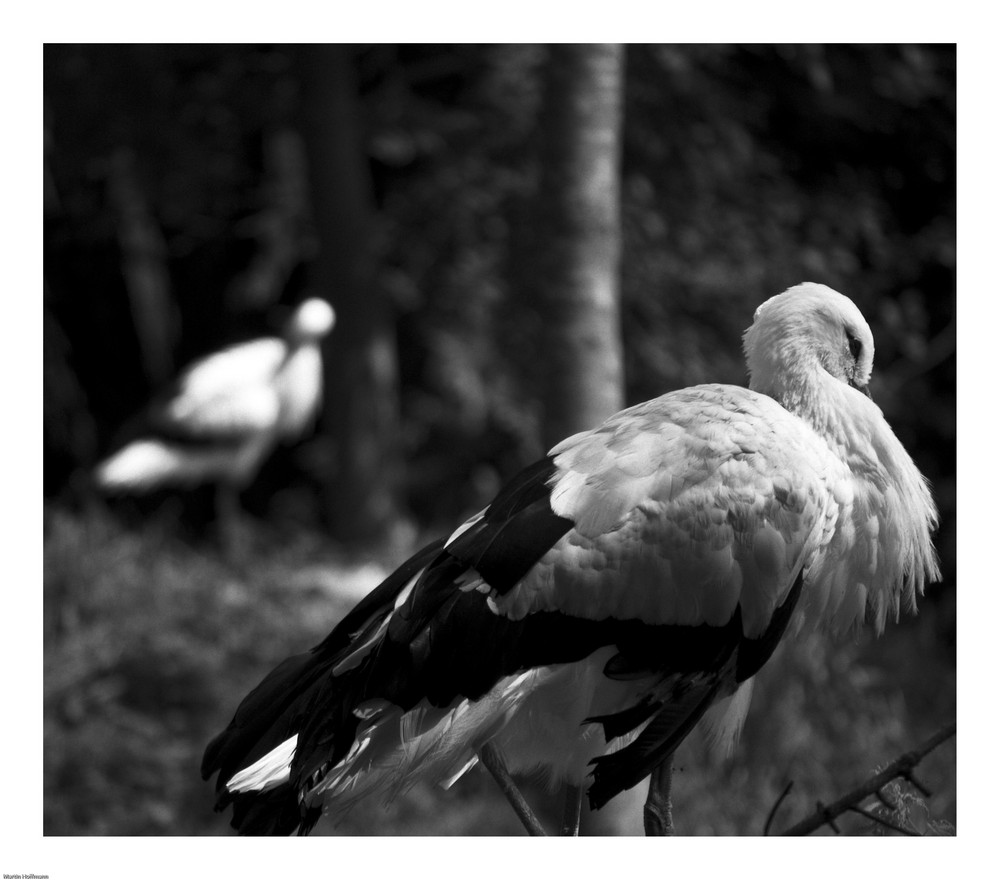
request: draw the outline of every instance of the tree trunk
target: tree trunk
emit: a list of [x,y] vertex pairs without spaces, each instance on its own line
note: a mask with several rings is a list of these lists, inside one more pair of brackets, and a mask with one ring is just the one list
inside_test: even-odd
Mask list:
[[366,161],[350,47],[341,45],[305,45],[299,49],[304,137],[307,152],[314,223],[320,251],[312,267],[311,283],[316,293],[329,299],[335,309],[338,321],[325,351],[326,390],[323,421],[335,445],[336,466],[328,487],[328,509],[332,531],[339,539],[356,544],[380,542],[386,536],[395,516],[394,488],[397,465],[398,376],[393,331],[387,304],[376,286],[375,207],[370,172]]
[[176,320],[167,266],[167,245],[141,185],[136,166],[136,155],[130,148],[120,147],[114,151],[109,164],[109,195],[116,218],[117,235],[122,256],[122,270],[146,378],[153,389],[159,389],[167,383],[174,371],[172,350],[175,336]]
[[624,47],[616,44],[598,45],[551,45],[542,116],[542,157],[537,232],[542,248],[537,258],[537,291],[544,318],[544,341],[548,372],[545,387],[544,438],[548,446],[572,433],[590,428],[623,406],[624,392],[619,303],[620,233],[620,167],[623,102]]
[[[535,292],[543,318],[543,344],[547,370],[544,391],[543,437],[547,448],[572,433],[591,428],[624,406],[624,384],[620,318],[620,170],[625,48],[616,44],[600,45],[552,45],[549,50],[541,125],[542,163],[536,218]],[[632,791],[615,798],[599,812],[591,812],[584,802],[581,834],[641,834],[642,795]]]

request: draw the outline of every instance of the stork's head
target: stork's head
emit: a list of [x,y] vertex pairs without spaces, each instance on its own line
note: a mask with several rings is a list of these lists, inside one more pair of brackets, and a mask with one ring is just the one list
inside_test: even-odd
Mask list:
[[753,323],[744,334],[744,349],[750,374],[750,388],[771,394],[817,367],[839,380],[866,394],[873,366],[874,342],[871,331],[861,312],[850,299],[824,285],[807,281],[767,300],[756,310]]
[[335,322],[335,314],[333,309],[326,301],[316,298],[311,298],[303,302],[295,311],[289,321],[286,332],[289,339],[294,342],[312,342],[323,338],[331,331]]

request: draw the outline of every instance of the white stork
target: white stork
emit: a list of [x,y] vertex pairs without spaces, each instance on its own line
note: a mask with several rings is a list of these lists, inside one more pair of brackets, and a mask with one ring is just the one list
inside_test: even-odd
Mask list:
[[747,711],[753,678],[786,632],[806,623],[841,631],[860,626],[867,616],[879,631],[940,574],[931,539],[937,516],[930,488],[866,392],[873,362],[873,334],[851,300],[823,285],[806,282],[764,302],[744,338],[751,388],[712,384],[679,390],[622,411],[595,429],[567,438],[510,482],[489,506],[450,535],[418,552],[355,607],[318,647],[284,661],[242,702],[229,726],[208,745],[201,770],[206,779],[218,770],[218,810],[232,803],[234,828],[249,834],[308,832],[324,810],[337,819],[363,797],[394,797],[422,777],[449,786],[480,759],[491,768],[504,761],[511,771],[545,770],[553,781],[584,788],[595,809],[668,763],[674,750],[699,722],[711,736],[734,742]]
[[320,343],[334,325],[334,311],[322,299],[309,299],[299,305],[287,323],[283,338],[269,337],[235,345],[198,360],[187,367],[170,389],[151,404],[145,412],[141,434],[96,467],[95,482],[108,493],[142,494],[166,486],[189,487],[211,482],[217,485],[220,520],[236,521],[238,493],[248,485],[279,442],[297,439],[312,425],[322,401],[322,366]]

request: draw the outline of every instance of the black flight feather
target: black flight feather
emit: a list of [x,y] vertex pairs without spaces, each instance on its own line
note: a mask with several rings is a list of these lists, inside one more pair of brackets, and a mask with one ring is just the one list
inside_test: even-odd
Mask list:
[[[604,671],[612,678],[658,675],[675,677],[677,699],[648,699],[622,712],[596,718],[609,738],[624,734],[654,716],[639,738],[625,749],[597,760],[589,798],[596,806],[638,781],[675,748],[716,697],[721,681],[750,677],[769,656],[785,628],[801,588],[801,574],[764,634],[756,640],[744,639],[740,608],[726,626],[647,625],[638,620],[574,618],[556,611],[537,612],[515,621],[493,613],[483,592],[463,589],[477,573],[496,593],[510,590],[573,525],[552,512],[549,499],[555,467],[551,459],[543,459],[514,478],[476,522],[447,546],[435,541],[409,559],[367,596],[311,652],[285,660],[242,702],[230,726],[207,747],[201,771],[206,778],[219,769],[219,807],[234,802],[233,825],[243,833],[307,832],[320,813],[297,800],[300,792],[348,753],[360,722],[354,708],[373,698],[387,700],[406,712],[424,699],[436,706],[448,706],[457,698],[480,699],[502,677],[535,667],[577,661],[610,644],[618,649]],[[235,772],[248,766],[293,735],[298,735],[288,783],[266,792],[229,793],[224,786]],[[365,655],[334,677],[332,671],[354,646],[372,637],[390,614],[388,628]],[[416,583],[398,610],[394,608],[402,589],[416,577]]]
[[804,571],[800,569],[792,586],[784,601],[775,611],[764,633],[755,639],[742,638],[737,654],[736,681],[743,682],[757,673],[773,653],[786,629],[801,594],[804,576]]
[[720,686],[720,676],[713,676],[705,683],[694,683],[680,686],[635,741],[621,750],[594,759],[594,781],[586,792],[591,809],[598,809],[619,793],[637,784],[674,751],[713,702]]
[[551,457],[546,457],[520,472],[498,495],[485,511],[482,519],[463,533],[449,545],[448,552],[481,575],[491,588],[501,595],[514,587],[546,552],[573,526],[572,520],[555,515],[550,505],[551,481],[558,471]]
[[[800,570],[785,600],[775,611],[763,634],[755,639],[744,637],[742,629],[742,611],[739,605],[726,627],[650,627],[650,631],[676,629],[683,657],[678,655],[672,671],[695,675],[699,683],[682,681],[653,720],[633,743],[621,750],[595,759],[594,781],[587,793],[591,809],[597,809],[617,794],[635,785],[671,754],[713,703],[726,676],[730,674],[737,684],[755,675],[774,651],[787,626],[801,593],[804,573]],[[622,712],[591,719],[602,723],[608,740],[634,729],[653,713],[641,703]],[[615,674],[622,676],[650,661],[645,659],[630,663],[620,654],[612,658]],[[648,640],[631,640],[628,649],[641,655],[649,645]],[[668,671],[661,654],[660,663],[652,667]]]

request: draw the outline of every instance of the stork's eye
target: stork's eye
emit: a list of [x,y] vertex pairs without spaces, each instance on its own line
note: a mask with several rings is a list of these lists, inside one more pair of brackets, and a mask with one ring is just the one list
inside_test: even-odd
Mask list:
[[847,334],[849,349],[854,360],[857,360],[860,354],[862,348],[862,344],[860,340],[854,336],[848,331]]

